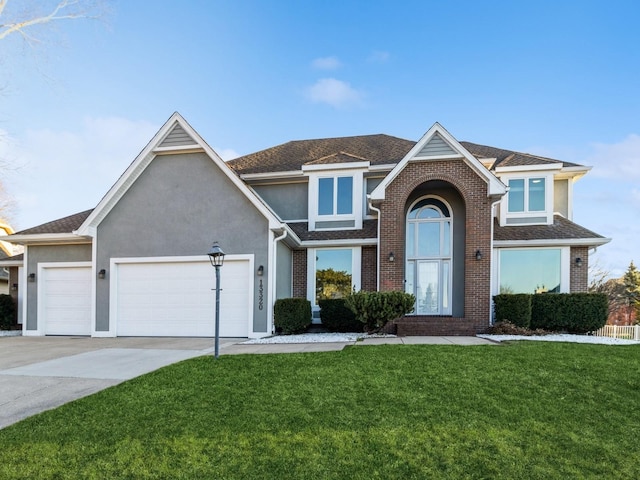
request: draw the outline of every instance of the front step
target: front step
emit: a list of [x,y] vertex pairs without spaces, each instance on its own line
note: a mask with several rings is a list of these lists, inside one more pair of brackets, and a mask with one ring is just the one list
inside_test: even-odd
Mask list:
[[394,322],[397,336],[475,336],[477,332],[476,327],[472,321],[462,318],[458,318],[446,316],[412,316],[399,319]]

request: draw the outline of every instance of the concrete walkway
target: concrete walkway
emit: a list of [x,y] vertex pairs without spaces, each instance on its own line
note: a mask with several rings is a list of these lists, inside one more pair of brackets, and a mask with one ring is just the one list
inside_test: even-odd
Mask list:
[[[180,361],[204,355],[214,355],[214,340],[209,338],[100,338],[78,337],[0,337],[0,429],[37,413],[54,408],[79,398],[87,396],[124,381]],[[296,353],[338,351],[349,345],[410,344],[469,345],[496,344],[491,341],[475,337],[389,337],[385,338],[369,338],[356,342],[242,344],[247,339],[231,338],[220,339],[220,355],[242,354]]]

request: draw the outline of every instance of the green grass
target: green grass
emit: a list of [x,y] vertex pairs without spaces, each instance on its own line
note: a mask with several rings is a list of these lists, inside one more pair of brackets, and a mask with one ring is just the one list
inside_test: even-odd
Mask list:
[[382,346],[352,347],[340,352],[305,354],[222,356],[217,362],[208,356],[174,365],[0,430],[0,479],[73,478],[254,479],[277,478],[341,479],[504,478],[640,478],[640,347],[566,344],[539,342],[518,342],[504,346]]

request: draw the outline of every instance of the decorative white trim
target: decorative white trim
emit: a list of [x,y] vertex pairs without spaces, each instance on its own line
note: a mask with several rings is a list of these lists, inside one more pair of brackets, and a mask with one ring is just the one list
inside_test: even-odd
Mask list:
[[[468,166],[487,182],[487,196],[500,196],[506,194],[506,186],[443,127],[437,121],[423,136],[375,189],[371,194],[371,200],[384,200],[386,187],[392,183],[409,162],[416,160],[463,158]],[[440,155],[433,157],[416,157],[422,148],[438,133],[449,145],[454,150],[458,151],[461,155]]]
[[587,238],[585,239],[550,239],[528,240],[510,240],[494,241],[493,243],[494,247],[506,248],[513,247],[557,247],[559,248],[565,246],[600,246],[610,242],[612,238]]
[[249,181],[251,180],[270,179],[286,178],[293,177],[293,178],[304,177],[303,171],[299,170],[295,170],[291,171],[271,172],[260,173],[256,173],[242,174],[240,176],[241,179]]
[[513,166],[496,167],[495,172],[498,173],[517,173],[533,171],[560,171],[562,168],[562,162],[557,164],[537,164],[533,165]]
[[343,239],[339,240],[312,240],[299,242],[301,247],[310,248],[321,248],[340,247],[363,246],[368,246],[377,245],[377,239]]
[[[351,168],[339,171],[327,170],[320,172],[313,172],[309,174],[308,199],[308,227],[309,231],[354,230],[362,229],[363,215],[363,206],[360,200],[363,196],[364,170]],[[318,208],[319,184],[320,179],[329,178],[334,179],[334,211],[337,207],[337,183],[335,180],[340,177],[352,177],[352,214],[318,215]],[[354,221],[354,227],[348,227],[324,228],[316,229],[316,223],[321,222],[332,222],[334,221]]]
[[336,163],[324,164],[302,165],[302,172],[332,171],[337,170],[344,170],[367,169],[370,165],[370,161],[364,161],[360,162],[354,162]]
[[5,240],[13,243],[20,244],[55,245],[58,244],[86,244],[91,243],[91,238],[71,233],[64,233],[54,234],[50,233],[48,234],[33,234],[13,235],[10,237],[0,237],[0,240]]
[[[275,228],[280,227],[282,222],[276,216],[251,190],[202,138],[186,121],[179,113],[175,112],[161,128],[147,145],[103,198],[98,205],[75,233],[79,235],[96,235],[92,227],[96,228],[134,183],[146,168],[159,153],[184,152],[185,150],[179,147],[158,147],[177,124],[196,142],[197,147],[206,153],[209,157],[227,177],[247,198],[254,206],[269,222],[269,228]],[[192,149],[195,145],[189,145],[187,149]]]

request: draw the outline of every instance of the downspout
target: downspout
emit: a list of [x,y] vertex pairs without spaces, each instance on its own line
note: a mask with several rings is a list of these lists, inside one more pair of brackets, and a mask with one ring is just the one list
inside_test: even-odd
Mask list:
[[277,274],[276,270],[277,260],[277,243],[286,238],[288,233],[286,229],[284,229],[282,234],[273,240],[273,257],[272,255],[273,263],[272,268],[270,268],[270,281],[269,310],[268,314],[271,325],[271,333],[274,335],[275,331],[273,319],[273,306],[275,302],[276,290],[276,280]]
[[[491,203],[491,221],[490,244],[490,290],[492,293],[494,284],[495,276],[494,274],[496,266],[495,267],[494,248],[494,230],[495,218],[494,214],[496,205],[501,202],[502,198],[501,198]],[[494,306],[491,293],[490,296],[490,326],[494,325]]]
[[377,271],[377,285],[376,290],[380,292],[380,257],[381,259],[380,250],[380,242],[381,220],[381,210],[373,206],[371,200],[370,195],[367,195],[367,199],[369,208],[374,211],[378,213],[377,234],[377,263],[376,267]]

